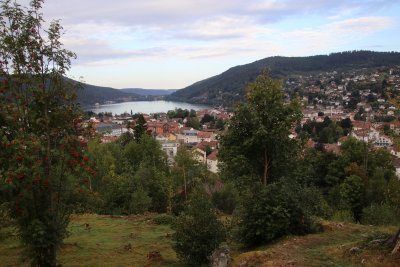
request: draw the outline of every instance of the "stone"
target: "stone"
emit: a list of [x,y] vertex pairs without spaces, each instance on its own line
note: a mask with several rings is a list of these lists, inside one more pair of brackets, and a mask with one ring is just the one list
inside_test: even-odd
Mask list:
[[229,247],[225,244],[221,245],[220,244],[219,248],[215,249],[210,258],[210,263],[212,267],[227,267],[231,260]]

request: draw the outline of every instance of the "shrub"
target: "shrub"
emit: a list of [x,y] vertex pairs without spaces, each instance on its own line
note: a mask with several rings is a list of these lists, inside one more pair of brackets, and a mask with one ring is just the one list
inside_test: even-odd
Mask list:
[[153,218],[153,222],[156,224],[161,225],[171,225],[175,223],[176,219],[176,217],[172,215],[168,214],[161,214]]
[[352,212],[348,210],[337,210],[332,216],[332,220],[336,221],[345,222],[354,222],[355,220]]
[[396,225],[400,223],[400,218],[395,208],[387,204],[371,204],[370,206],[363,209],[363,213],[361,222],[364,224],[383,225]]
[[316,224],[313,218],[313,211],[308,208],[311,206],[303,201],[302,191],[305,189],[297,185],[294,183],[283,183],[271,184],[264,188],[258,189],[254,189],[251,193],[244,196],[241,208],[238,214],[240,218],[237,231],[238,239],[248,246],[252,246],[270,242],[270,241],[288,234],[306,234],[320,229]]
[[190,202],[183,213],[178,218],[174,226],[175,232],[173,236],[174,242],[175,240],[174,248],[179,258],[187,264],[200,265],[208,262],[208,258],[212,253],[226,237],[225,229],[222,223],[218,221],[214,210],[207,196],[197,193],[190,200]]
[[232,185],[230,184],[225,184],[225,186],[219,191],[213,193],[212,197],[212,201],[216,208],[221,211],[227,214],[232,214],[235,208],[238,201],[238,195],[236,191]]
[[136,191],[132,193],[131,201],[130,202],[129,209],[131,214],[141,214],[145,212],[150,208],[152,200],[143,189],[139,187]]

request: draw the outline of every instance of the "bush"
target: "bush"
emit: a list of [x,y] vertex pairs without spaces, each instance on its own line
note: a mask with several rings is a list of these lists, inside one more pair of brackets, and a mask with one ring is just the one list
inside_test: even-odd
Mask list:
[[171,225],[175,223],[176,219],[176,217],[172,215],[166,214],[161,214],[153,218],[153,222],[156,224],[161,225]]
[[[268,242],[288,234],[304,234],[316,231],[320,229],[313,219],[314,212],[308,208],[311,206],[303,200],[303,188],[293,182],[289,183],[283,183],[271,184],[264,188],[257,188],[243,198],[242,206],[238,214],[240,218],[237,231],[238,239],[248,246],[253,246]],[[313,199],[310,196],[308,200]],[[317,202],[313,204],[319,205]]]
[[225,229],[222,223],[218,221],[214,210],[207,196],[197,193],[191,198],[190,202],[183,213],[179,216],[174,226],[175,232],[172,239],[175,241],[174,248],[179,258],[187,264],[200,265],[208,262],[208,258],[217,247],[225,240],[226,236]]
[[139,187],[136,191],[132,193],[131,201],[129,207],[129,209],[131,214],[141,214],[145,212],[150,208],[152,200],[143,189]]
[[238,201],[238,195],[236,191],[232,185],[230,184],[225,184],[225,186],[219,191],[213,193],[212,197],[212,201],[216,208],[221,211],[227,214],[232,214],[235,208]]
[[361,222],[364,224],[381,225],[396,225],[400,223],[400,218],[395,208],[387,204],[371,204],[370,206],[363,209],[363,213]]
[[332,220],[336,221],[345,222],[354,222],[355,220],[352,212],[348,210],[337,210],[332,216]]

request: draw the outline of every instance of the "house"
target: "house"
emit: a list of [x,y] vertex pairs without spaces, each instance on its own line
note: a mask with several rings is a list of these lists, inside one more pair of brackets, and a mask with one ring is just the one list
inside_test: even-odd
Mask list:
[[128,129],[122,125],[109,122],[101,122],[103,123],[98,123],[94,125],[95,129],[96,129],[96,133],[106,136],[113,136],[118,137],[122,135],[124,133],[128,131]]
[[198,141],[199,142],[203,141],[210,142],[215,140],[215,134],[213,132],[205,131],[200,131],[197,133]]
[[192,128],[188,129],[187,127],[184,127],[180,130],[182,131],[178,134],[177,135],[177,140],[182,143],[191,144],[197,144],[199,140],[198,139],[198,133],[199,131]]
[[340,147],[336,144],[324,144],[324,147],[323,148],[326,152],[335,154],[336,155],[340,155]]
[[393,161],[393,166],[395,167],[396,173],[397,178],[400,180],[400,159],[396,158],[393,158],[392,163]]
[[197,160],[197,161],[201,163],[206,164],[207,160],[207,158],[206,151],[199,148],[195,148],[192,152],[193,154],[193,158]]
[[394,145],[391,149],[390,151],[391,155],[393,155],[395,157],[400,159],[400,148],[398,146]]
[[383,135],[381,136],[380,136],[374,140],[374,145],[375,145],[379,147],[383,147],[387,148],[392,146],[393,144],[392,140],[388,137]]
[[166,153],[168,165],[172,166],[175,162],[174,159],[177,153],[178,148],[180,144],[177,142],[162,142],[161,145],[162,150]]
[[219,169],[218,168],[218,150],[214,150],[211,154],[207,156],[207,161],[206,159],[207,165],[208,170],[214,173],[218,173]]
[[206,151],[207,147],[207,146],[211,148],[211,150],[217,149],[219,144],[219,142],[217,141],[209,141],[211,142],[206,141],[203,141],[199,142],[196,146],[196,148],[198,148],[204,151]]

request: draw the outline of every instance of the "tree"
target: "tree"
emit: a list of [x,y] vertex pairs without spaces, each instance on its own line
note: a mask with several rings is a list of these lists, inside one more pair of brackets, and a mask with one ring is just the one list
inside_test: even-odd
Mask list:
[[356,221],[359,222],[362,214],[362,210],[364,206],[365,196],[365,189],[363,181],[361,177],[354,175],[349,175],[345,180],[340,187],[340,192],[345,205],[349,207],[353,214]]
[[248,85],[246,91],[246,102],[238,105],[231,120],[226,134],[222,137],[219,157],[221,161],[221,173],[226,179],[234,181],[238,184],[250,179],[252,183],[259,182],[265,187],[267,183],[285,174],[285,170],[290,170],[284,164],[290,164],[290,157],[295,156],[297,143],[296,141],[289,138],[289,130],[300,120],[301,116],[300,106],[297,101],[292,101],[288,104],[285,103],[285,94],[282,88],[281,82],[270,78],[268,73],[264,73],[257,77],[256,81]]
[[0,174],[2,198],[7,204],[12,215],[16,221],[22,241],[25,246],[25,252],[31,260],[32,265],[47,266],[56,266],[56,253],[67,233],[66,229],[74,206],[74,200],[79,193],[85,191],[90,175],[95,175],[86,153],[86,143],[78,137],[84,134],[80,121],[80,115],[76,101],[76,85],[64,78],[65,73],[70,67],[70,63],[75,54],[63,48],[60,41],[62,28],[58,21],[52,21],[47,29],[42,26],[43,20],[40,11],[44,0],[33,0],[27,9],[10,0],[5,0],[1,2],[0,17],[0,125],[0,163]]
[[257,187],[244,196],[238,213],[240,217],[238,221],[238,239],[243,242],[246,246],[253,246],[268,242],[288,234],[305,234],[317,230],[317,226],[314,222],[311,216],[317,214],[322,208],[322,197],[317,190],[302,187],[294,181],[282,181],[270,184],[265,187]]
[[136,124],[134,128],[134,137],[137,142],[139,142],[142,136],[146,131],[147,127],[146,126],[146,121],[143,115],[144,114],[139,114],[137,120],[136,119]]
[[202,119],[201,118],[201,123],[206,123],[211,122],[215,120],[213,116],[212,116],[207,113],[205,114],[204,115]]
[[207,196],[203,193],[196,193],[191,197],[190,202],[183,213],[178,218],[174,226],[175,233],[173,235],[173,240],[175,241],[174,248],[179,258],[183,260],[185,263],[198,266],[202,264],[207,263],[212,253],[226,237],[225,229],[222,223],[218,221],[216,213]]
[[199,130],[201,129],[201,126],[199,121],[197,117],[188,117],[187,119],[186,126],[189,127]]
[[191,153],[186,147],[182,145],[178,149],[175,159],[176,165],[173,171],[176,181],[179,186],[183,186],[183,190],[185,201],[188,199],[188,187],[193,185],[199,177],[200,171],[200,167],[198,162],[193,158]]

